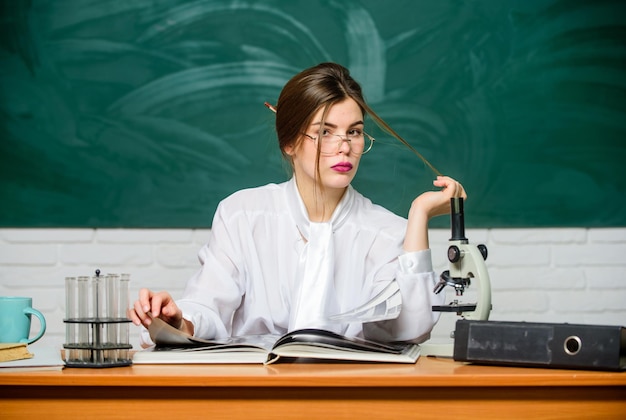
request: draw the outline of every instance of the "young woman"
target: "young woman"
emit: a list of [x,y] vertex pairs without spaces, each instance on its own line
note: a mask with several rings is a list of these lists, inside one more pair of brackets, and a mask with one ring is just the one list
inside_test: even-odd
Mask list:
[[[424,340],[438,318],[430,307],[442,303],[443,296],[432,293],[437,279],[433,271],[428,240],[429,218],[450,212],[450,197],[466,197],[463,187],[450,177],[437,177],[432,184],[441,190],[422,193],[412,203],[407,220],[371,202],[351,187],[362,155],[372,147],[373,139],[363,130],[366,113],[386,129],[394,133],[366,104],[359,85],[344,67],[333,63],[324,63],[297,74],[283,88],[275,108],[278,142],[284,156],[291,164],[294,176],[287,182],[239,191],[222,201],[216,210],[208,243],[198,252],[203,267],[188,281],[182,299],[175,301],[169,293],[142,289],[129,315],[136,325],[150,326],[152,317],[158,317],[175,327],[198,337],[213,338],[253,334],[283,334],[291,330],[308,327],[324,328],[345,335],[387,340]],[[368,301],[393,281],[397,281],[402,297],[402,309],[396,319],[368,323],[337,324],[328,321],[328,316],[348,311]],[[142,334],[142,345],[150,345],[145,329]]]

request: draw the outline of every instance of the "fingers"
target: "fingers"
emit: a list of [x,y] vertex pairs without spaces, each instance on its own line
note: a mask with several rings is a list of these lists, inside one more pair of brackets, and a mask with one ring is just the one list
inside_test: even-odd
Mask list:
[[134,302],[133,307],[128,310],[128,316],[134,324],[138,326],[142,324],[147,327],[150,322],[149,317],[143,310],[138,300]]
[[150,297],[153,293],[147,289],[141,289],[139,293],[139,299],[134,302],[133,307],[129,311],[129,317],[134,324],[138,326],[142,324],[146,327],[150,325],[151,321],[149,313],[151,308]]
[[152,294],[150,302],[150,305],[144,306],[145,309],[146,307],[148,312],[149,310],[152,317],[158,317],[162,313],[162,309],[165,300],[168,300],[164,295],[165,292],[159,292],[161,293]]
[[144,288],[142,288],[139,292],[139,299],[137,303],[139,303],[140,307],[143,312],[148,313],[151,309],[151,301],[153,294],[153,292],[148,289]]
[[[129,311],[129,317],[135,325],[140,325],[142,324],[147,327],[150,325],[152,318],[160,316],[163,310],[163,306],[169,304],[174,305],[170,295],[166,292],[155,293],[148,289],[142,288],[139,292],[139,299],[135,301],[133,306]],[[168,308],[168,312],[175,311],[177,309]]]
[[460,183],[453,179],[449,177],[443,176],[438,176],[436,180],[433,181],[433,184],[438,187],[441,187],[443,192],[450,198],[457,198],[459,197],[464,199],[468,198],[464,188]]

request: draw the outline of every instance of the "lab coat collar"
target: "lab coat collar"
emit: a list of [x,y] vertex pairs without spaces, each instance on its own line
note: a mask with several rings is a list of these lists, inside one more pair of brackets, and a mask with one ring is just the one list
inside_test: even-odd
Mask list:
[[[308,240],[311,224],[316,223],[310,221],[306,208],[297,188],[295,177],[294,175],[287,183],[286,190],[287,201],[292,215],[300,232],[304,238]],[[329,222],[321,222],[331,224],[333,228],[333,232],[339,228],[347,219],[354,202],[355,192],[352,186],[349,185],[344,195],[338,204]]]

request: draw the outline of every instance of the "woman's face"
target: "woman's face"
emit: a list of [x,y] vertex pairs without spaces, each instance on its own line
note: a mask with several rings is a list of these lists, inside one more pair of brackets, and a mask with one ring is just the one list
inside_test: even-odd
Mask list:
[[[308,136],[304,136],[298,147],[288,147],[284,150],[291,156],[296,179],[300,188],[305,188],[310,191],[316,184],[317,142],[309,137],[318,138],[324,132],[331,132],[340,136],[332,137],[337,140],[356,129],[363,131],[363,114],[358,104],[353,99],[349,98],[332,106],[327,115],[324,128],[320,126],[324,107],[318,110],[306,132]],[[343,191],[352,181],[357,171],[361,155],[353,153],[349,142],[343,141],[333,153],[324,153],[320,155],[319,166],[320,176],[324,189],[328,192],[339,190]]]

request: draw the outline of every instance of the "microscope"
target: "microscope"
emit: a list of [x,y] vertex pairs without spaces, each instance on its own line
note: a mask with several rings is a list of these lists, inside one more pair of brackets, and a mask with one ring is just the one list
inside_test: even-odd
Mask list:
[[[451,198],[451,235],[447,255],[450,270],[446,270],[441,274],[439,283],[434,287],[434,293],[439,294],[448,286],[454,288],[456,298],[450,304],[433,306],[432,310],[442,312],[454,312],[463,319],[474,320],[488,320],[491,309],[491,292],[490,281],[485,262],[488,253],[485,245],[473,246],[465,236],[463,198]],[[421,354],[428,356],[453,357],[454,342],[449,342],[439,344],[428,342],[421,344]],[[461,303],[459,299],[470,286],[477,286],[477,303]],[[454,339],[454,330],[451,334],[451,338]]]

